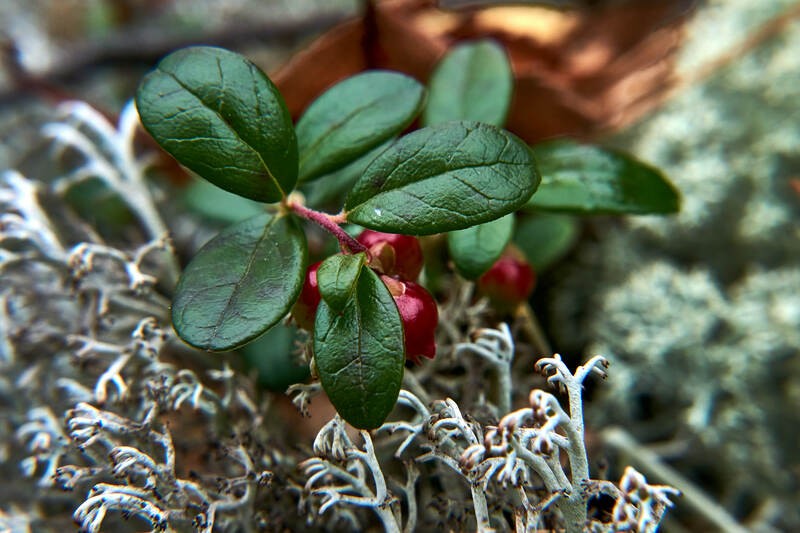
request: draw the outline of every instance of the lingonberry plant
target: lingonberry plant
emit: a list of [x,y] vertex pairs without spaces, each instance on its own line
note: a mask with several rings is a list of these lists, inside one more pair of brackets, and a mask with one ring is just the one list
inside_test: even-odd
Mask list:
[[421,357],[432,359],[436,354],[435,331],[438,321],[438,313],[436,303],[432,296],[423,287],[412,281],[392,278],[384,275],[380,277],[387,286],[398,308],[405,332],[404,346],[407,359],[417,364],[421,362]]
[[[401,137],[368,164],[346,197],[342,212],[329,214],[309,208],[292,192],[299,183],[320,180],[399,135],[421,111],[426,91],[417,81],[395,72],[368,72],[339,83],[316,100],[294,126],[280,94],[265,74],[242,56],[219,48],[192,47],[168,55],[142,82],[135,98],[144,126],[157,142],[178,161],[212,183],[235,194],[274,206],[225,230],[203,247],[187,266],[177,286],[172,308],[173,327],[187,343],[206,350],[225,351],[244,345],[277,324],[296,305],[307,274],[307,243],[301,221],[313,221],[338,239],[341,253],[324,260],[315,271],[320,303],[301,320],[313,330],[314,363],[322,385],[339,413],[357,428],[374,428],[381,424],[397,401],[406,357],[433,356],[431,327],[435,327],[435,306],[427,293],[410,280],[419,272],[416,264],[405,265],[403,253],[385,254],[347,234],[340,225],[354,223],[379,232],[422,235],[462,229],[502,217],[523,206],[541,181],[530,150],[520,139],[494,126],[472,121],[453,122],[424,128]],[[391,291],[378,273],[400,275],[401,279],[385,278],[395,291]],[[315,298],[311,293],[299,303],[310,308]],[[381,262],[394,255],[391,268]]]
[[[532,290],[520,285],[526,259],[537,269],[546,268],[572,246],[577,232],[574,214],[664,214],[676,212],[679,207],[679,195],[661,172],[627,155],[615,151],[562,139],[532,146],[542,178],[538,192],[523,205],[520,212],[447,234],[447,244],[449,253],[459,274],[470,280],[478,280],[492,268],[492,288],[486,291],[500,308],[509,308],[512,300],[525,301]],[[423,114],[423,123],[429,126],[455,120],[476,120],[500,127],[504,125],[512,97],[513,77],[511,66],[502,48],[491,41],[486,40],[459,44],[441,61],[431,77],[427,107]],[[509,271],[511,259],[499,259],[513,239],[527,257],[514,253],[515,273]],[[516,298],[498,297],[500,293],[520,295]],[[478,285],[488,285],[486,278]]]
[[421,273],[424,264],[421,246],[417,238],[409,235],[389,234],[365,229],[357,238],[359,242],[368,248],[374,262],[379,263],[382,270],[385,274],[396,276],[412,281],[416,281]]
[[[297,324],[312,334],[314,365],[321,384],[342,418],[358,428],[378,428],[396,404],[406,361],[435,355],[436,301],[417,281],[424,263],[417,236],[448,232],[448,250],[458,273],[473,280],[487,274],[515,235],[516,212],[663,213],[677,210],[678,194],[657,171],[618,153],[564,141],[531,147],[502,128],[514,83],[503,50],[488,41],[461,45],[444,59],[432,77],[428,90],[409,76],[387,71],[367,72],[342,81],[318,97],[294,125],[279,92],[266,75],[243,56],[216,47],[191,47],[169,54],[142,82],[135,98],[143,125],[159,144],[179,162],[213,184],[246,199],[267,204],[263,211],[225,229],[198,252],[179,279],[172,307],[173,327],[185,342],[208,351],[226,351],[241,347],[272,328],[291,312]],[[340,252],[309,266],[304,222],[316,223],[337,240]],[[352,223],[367,229],[355,239],[343,227]],[[423,128],[401,136],[421,112]],[[318,206],[342,198],[332,215]],[[523,233],[522,240],[539,241],[545,233]],[[549,172],[540,179],[534,152]],[[571,218],[538,218],[557,222],[562,230]]]

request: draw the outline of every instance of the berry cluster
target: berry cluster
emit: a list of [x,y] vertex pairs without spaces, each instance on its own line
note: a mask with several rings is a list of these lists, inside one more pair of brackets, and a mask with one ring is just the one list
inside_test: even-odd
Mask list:
[[[434,335],[438,322],[438,313],[436,303],[430,293],[416,282],[423,266],[423,256],[419,240],[412,236],[384,233],[371,230],[365,230],[355,239],[367,248],[369,266],[378,273],[390,292],[397,306],[403,325],[406,359],[419,365],[422,357],[433,358],[436,352],[436,347]],[[301,294],[292,311],[295,321],[301,328],[312,331],[317,309],[321,299],[317,279],[317,270],[322,262],[316,262],[308,268]]]

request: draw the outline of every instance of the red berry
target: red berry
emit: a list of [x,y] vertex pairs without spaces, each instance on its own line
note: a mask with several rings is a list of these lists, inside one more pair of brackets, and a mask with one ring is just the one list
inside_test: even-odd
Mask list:
[[320,261],[309,266],[299,298],[292,308],[292,314],[298,326],[308,331],[312,331],[314,325],[316,312],[321,299],[317,278],[317,271],[322,262]]
[[385,275],[380,277],[389,289],[396,303],[403,325],[406,358],[419,365],[422,357],[433,359],[436,353],[435,332],[438,323],[438,312],[435,300],[423,287],[413,282],[400,280]]
[[500,311],[510,311],[514,309],[521,303],[528,299],[535,286],[535,274],[533,270],[521,255],[512,251],[506,251],[487,272],[480,277],[477,283],[479,292],[488,297],[493,306]]
[[372,261],[371,265],[385,274],[399,277],[403,279],[414,281],[418,278],[423,266],[423,255],[419,241],[416,237],[405,235],[384,233],[366,229],[357,237],[357,241],[368,248]]

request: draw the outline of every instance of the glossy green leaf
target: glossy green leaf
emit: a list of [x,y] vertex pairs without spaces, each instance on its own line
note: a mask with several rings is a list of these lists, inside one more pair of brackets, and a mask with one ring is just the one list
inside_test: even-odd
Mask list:
[[586,213],[635,214],[661,214],[677,212],[680,206],[679,193],[660,171],[627,155],[595,146],[583,145],[563,140],[540,144],[533,148],[542,176],[542,182],[538,192],[529,201],[525,207],[540,210]]
[[240,346],[257,337],[281,320],[289,311],[299,295],[304,278],[307,260],[307,248],[305,235],[292,215],[278,216],[265,213],[236,224],[223,231],[203,247],[185,269],[177,286],[172,308],[172,318],[175,329],[181,338],[195,347],[212,351],[228,350]]
[[262,202],[277,202],[292,190],[297,180],[298,166],[297,143],[290,115],[280,94],[266,75],[250,61],[235,53],[214,47],[192,47],[179,50],[167,56],[142,81],[137,91],[136,102],[143,125],[159,144],[182,164],[219,187],[239,195]]
[[247,367],[256,371],[256,377],[260,386],[278,392],[285,392],[289,386],[307,380],[310,374],[309,364],[303,364],[297,354],[299,337],[297,328],[278,323],[264,334],[242,348],[240,352]]
[[499,257],[510,240],[514,230],[514,214],[510,214],[496,220],[481,224],[462,230],[452,232],[447,235],[448,250],[458,272],[467,279],[477,279],[491,267]]
[[314,349],[316,366],[323,388],[338,412],[349,424],[362,429],[372,429],[381,425],[395,405],[399,392],[403,374],[405,357],[402,325],[398,310],[389,291],[374,271],[364,266],[358,278],[356,289],[342,311],[334,311],[324,300],[319,303],[314,329]]
[[537,188],[540,180],[531,151],[521,140],[508,132],[490,125],[471,122],[451,122],[418,130],[403,137],[381,154],[371,163],[346,199],[347,220],[375,230],[393,233],[423,235],[462,229],[501,217],[520,208]]
[[518,223],[514,238],[514,242],[523,253],[535,271],[541,272],[562,258],[574,245],[578,237],[579,227],[577,222],[573,216],[564,214],[548,213],[536,213],[522,218]]
[[332,87],[312,103],[297,123],[297,131],[300,159],[300,181],[307,181],[321,176],[348,164],[396,135],[409,125],[421,110],[425,94],[424,87],[412,78],[399,73],[384,71],[370,71],[347,79]]
[[453,48],[439,63],[430,80],[428,100],[423,115],[423,122],[426,126],[454,120],[472,120],[500,126],[504,124],[510,103],[513,87],[513,76],[509,62],[503,49],[493,41],[485,40],[461,44]]
[[374,159],[394,142],[394,137],[345,166],[321,177],[309,184],[304,184],[303,191],[310,206],[318,206],[330,203],[335,205],[335,209],[340,209],[343,199],[368,166]]
[[329,257],[323,261],[317,272],[317,281],[321,297],[334,311],[341,311],[350,300],[357,283],[362,267],[366,261],[366,255],[362,253],[352,255],[346,254],[337,254]]

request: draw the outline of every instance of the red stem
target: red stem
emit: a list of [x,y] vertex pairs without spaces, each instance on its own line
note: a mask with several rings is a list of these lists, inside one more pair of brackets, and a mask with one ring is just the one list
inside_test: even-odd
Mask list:
[[357,253],[367,251],[366,247],[348,234],[339,226],[334,217],[325,213],[313,210],[295,202],[291,202],[287,206],[298,215],[317,224],[330,233],[339,241],[340,249],[352,253]]

